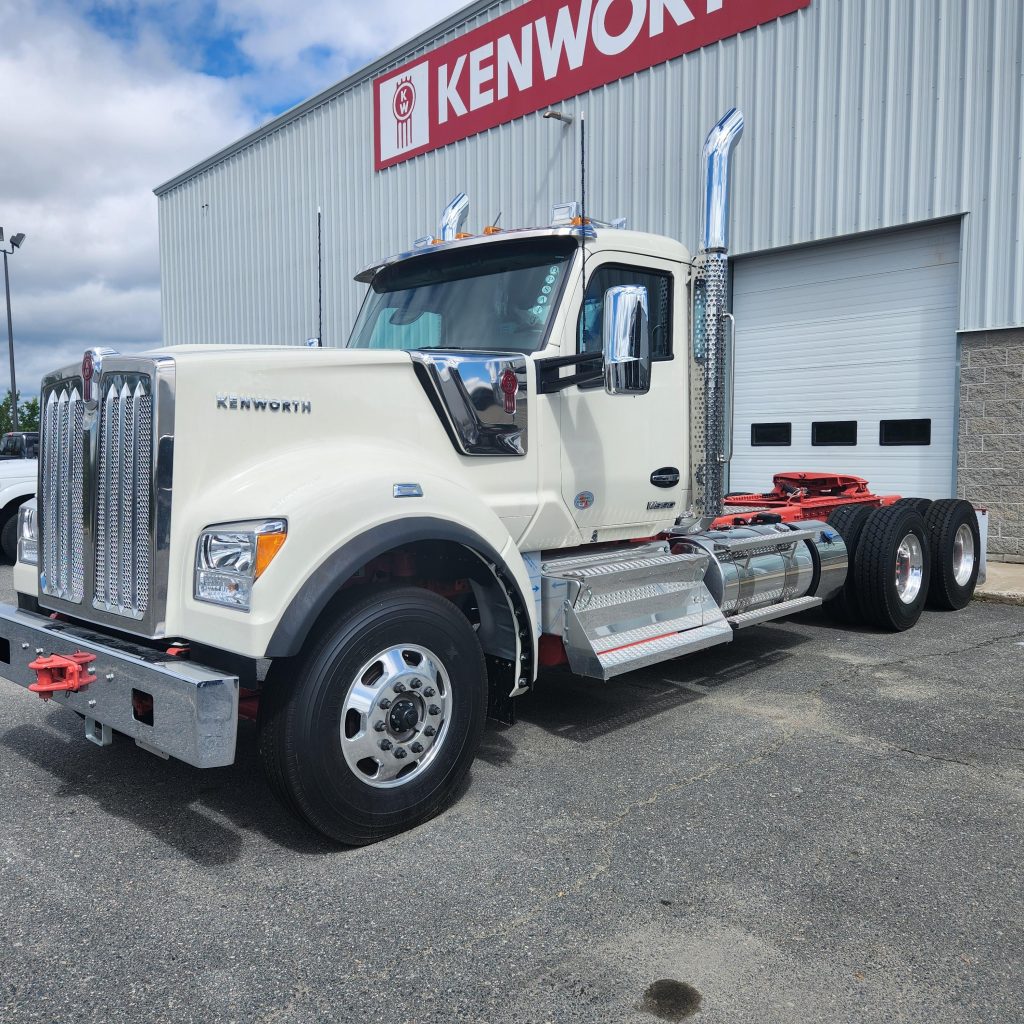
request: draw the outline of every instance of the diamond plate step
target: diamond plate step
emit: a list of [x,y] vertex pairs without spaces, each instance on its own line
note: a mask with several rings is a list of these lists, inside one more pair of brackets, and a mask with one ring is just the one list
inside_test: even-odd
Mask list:
[[715,540],[715,548],[729,555],[745,555],[761,551],[771,551],[790,546],[795,543],[818,538],[820,531],[810,530],[797,530],[793,531],[734,540]]
[[654,541],[649,543],[630,545],[615,549],[608,549],[588,555],[577,554],[551,558],[543,560],[543,572],[558,575],[566,571],[593,565],[605,565],[638,558],[669,554],[669,545],[663,541]]
[[642,666],[677,657],[682,653],[730,640],[732,632],[703,582],[711,556],[704,552],[673,555],[665,543],[656,543],[609,550],[589,555],[549,559],[542,564],[542,594],[545,629],[561,633],[572,670],[579,674],[604,679]]
[[609,650],[597,655],[602,678],[606,680],[625,673],[670,660],[731,641],[734,633],[727,623],[723,620],[712,622],[707,625]]
[[803,597],[767,607],[729,617],[728,621],[735,630],[779,619],[821,606],[822,600],[816,597]]

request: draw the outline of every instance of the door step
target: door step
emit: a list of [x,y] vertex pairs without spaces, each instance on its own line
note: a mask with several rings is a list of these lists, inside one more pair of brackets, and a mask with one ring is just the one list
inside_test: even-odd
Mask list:
[[673,556],[666,543],[656,543],[602,551],[585,557],[571,556],[546,560],[542,566],[543,615],[545,632],[561,634],[572,670],[578,674],[606,680],[623,673],[731,640],[733,632],[703,582],[710,556],[701,552]]
[[815,597],[803,597],[729,617],[727,621],[736,630],[787,617],[822,605],[822,599]]

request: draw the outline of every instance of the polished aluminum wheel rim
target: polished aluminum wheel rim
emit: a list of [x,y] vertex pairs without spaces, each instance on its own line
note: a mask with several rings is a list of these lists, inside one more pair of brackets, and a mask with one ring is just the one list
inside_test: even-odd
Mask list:
[[346,695],[341,718],[341,745],[347,765],[362,782],[378,788],[394,788],[408,783],[421,775],[444,744],[450,715],[451,689],[448,675],[440,660],[426,648],[411,644],[401,644],[388,648],[369,660],[355,676]]
[[922,587],[924,571],[924,551],[920,539],[913,532],[904,537],[898,548],[896,562],[896,588],[899,597],[904,604],[910,605],[914,603],[919,595]]
[[973,573],[975,561],[975,545],[973,535],[969,525],[965,523],[960,526],[955,535],[953,550],[953,569],[954,577],[958,586],[962,587],[968,584]]

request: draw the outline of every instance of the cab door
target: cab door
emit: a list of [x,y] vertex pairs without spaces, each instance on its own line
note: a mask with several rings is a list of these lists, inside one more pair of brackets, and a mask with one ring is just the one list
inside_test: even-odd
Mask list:
[[587,260],[585,297],[577,318],[568,317],[562,352],[601,353],[605,292],[618,285],[643,285],[648,291],[653,362],[650,392],[639,395],[608,395],[602,383],[571,387],[561,394],[562,498],[586,543],[650,535],[673,524],[688,502],[688,424],[687,268],[679,263],[606,252]]

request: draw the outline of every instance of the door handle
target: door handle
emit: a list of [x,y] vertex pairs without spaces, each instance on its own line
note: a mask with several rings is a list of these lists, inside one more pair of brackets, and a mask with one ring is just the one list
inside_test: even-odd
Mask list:
[[678,485],[680,480],[680,474],[679,470],[673,467],[666,467],[655,471],[650,478],[652,485],[657,487],[667,489],[672,488]]

